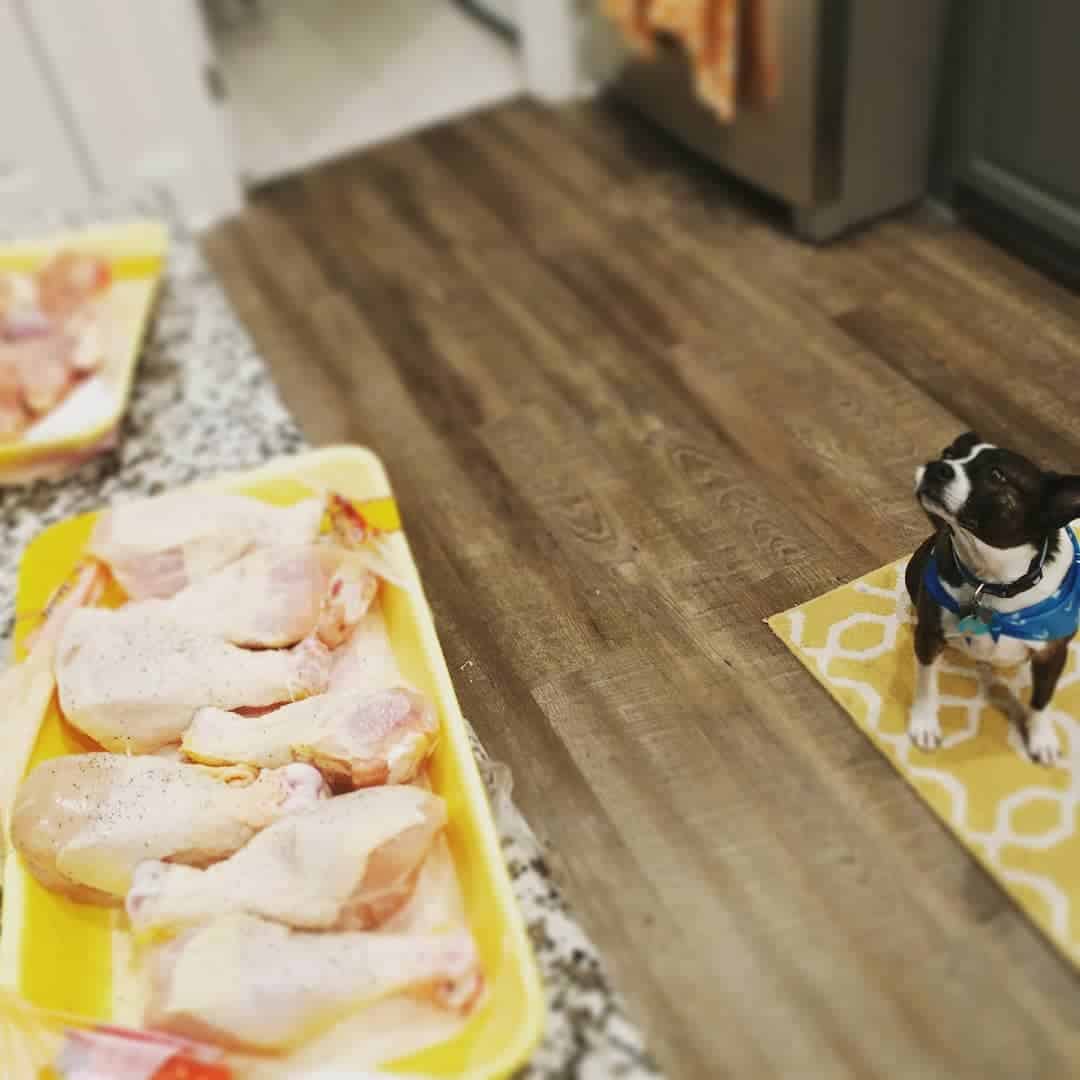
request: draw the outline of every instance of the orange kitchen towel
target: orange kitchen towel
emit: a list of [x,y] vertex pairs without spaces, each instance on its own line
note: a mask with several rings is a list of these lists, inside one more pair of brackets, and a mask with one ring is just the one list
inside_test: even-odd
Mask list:
[[782,0],[604,0],[605,13],[620,29],[625,40],[641,55],[652,56],[655,34],[664,34],[680,42],[692,64],[697,95],[725,123],[734,119],[737,93],[743,101],[755,104],[771,104],[779,95],[780,69],[776,23],[776,5]]
[[603,0],[603,8],[607,16],[620,30],[625,41],[638,52],[644,55],[651,55],[653,50],[653,41],[649,18],[649,10],[651,6],[651,0]]
[[739,100],[759,105],[771,105],[779,98],[781,86],[781,71],[779,38],[780,6],[785,0],[745,0],[739,38],[738,85]]

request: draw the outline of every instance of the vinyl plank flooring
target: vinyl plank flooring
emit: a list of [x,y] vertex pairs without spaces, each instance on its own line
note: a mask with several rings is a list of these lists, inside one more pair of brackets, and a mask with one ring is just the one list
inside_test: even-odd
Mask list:
[[365,442],[387,461],[465,711],[494,755],[512,766],[518,798],[671,1077],[1066,1076],[1080,1047],[1079,981],[765,627],[761,620],[913,548],[926,526],[909,493],[913,467],[970,423],[1062,466],[1080,467],[1080,433],[1071,427],[1080,308],[1076,298],[967,232],[905,216],[823,250],[800,246],[779,227],[773,211],[631,117],[600,102],[553,110],[521,101],[361,153],[270,187],[206,246],[310,442]]

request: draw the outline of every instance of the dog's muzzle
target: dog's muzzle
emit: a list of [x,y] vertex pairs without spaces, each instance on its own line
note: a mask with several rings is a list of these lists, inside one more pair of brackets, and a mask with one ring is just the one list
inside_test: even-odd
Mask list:
[[940,459],[928,463],[916,471],[916,494],[925,506],[930,503],[929,509],[939,508],[951,513],[955,512],[953,496],[959,494],[953,490],[958,486],[957,481],[961,479],[956,466],[945,460]]

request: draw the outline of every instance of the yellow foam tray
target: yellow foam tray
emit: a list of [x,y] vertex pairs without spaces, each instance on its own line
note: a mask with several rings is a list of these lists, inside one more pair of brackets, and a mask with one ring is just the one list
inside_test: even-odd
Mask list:
[[[247,494],[284,506],[330,488],[357,503],[373,525],[393,532],[387,537],[396,566],[407,571],[403,587],[385,587],[382,601],[391,642],[403,676],[426,693],[438,708],[443,734],[431,763],[433,788],[448,801],[448,838],[462,884],[468,919],[478,944],[489,989],[484,1002],[457,1037],[394,1065],[401,1072],[467,1080],[494,1080],[508,1075],[526,1061],[543,1031],[544,1005],[537,967],[504,862],[484,787],[472,754],[467,731],[407,542],[401,531],[387,476],[379,459],[365,448],[327,448],[280,460],[251,472],[221,477],[204,487]],[[141,1010],[140,989],[131,969],[120,962],[127,934],[118,911],[77,904],[43,889],[15,857],[7,859],[0,940],[0,982],[42,1008],[96,1020],[137,1024]],[[28,547],[21,564],[16,607],[15,658],[22,659],[25,638],[53,589],[73,571],[84,550],[97,514],[87,514],[62,522],[41,533]],[[63,722],[53,698],[30,764],[90,747]]]
[[915,687],[914,618],[904,581],[905,558],[768,620],[770,627],[964,845],[1073,964],[1080,964],[1080,643],[1074,641],[1049,710],[1063,745],[1061,765],[1050,769],[1029,761],[1020,734],[1006,715],[1028,696],[1030,681],[1029,665],[996,671],[993,686],[983,683],[974,664],[963,654],[948,649],[938,673],[943,745],[929,753],[912,745],[906,730]]
[[103,335],[105,339],[105,363],[98,377],[103,379],[113,404],[109,412],[76,432],[39,441],[20,439],[0,444],[0,471],[25,469],[95,445],[117,426],[127,407],[144,336],[162,273],[168,246],[168,231],[164,224],[153,221],[139,221],[116,225],[103,225],[45,237],[30,242],[0,247],[0,272],[32,271],[58,250],[87,251],[107,258],[114,279],[103,299]]

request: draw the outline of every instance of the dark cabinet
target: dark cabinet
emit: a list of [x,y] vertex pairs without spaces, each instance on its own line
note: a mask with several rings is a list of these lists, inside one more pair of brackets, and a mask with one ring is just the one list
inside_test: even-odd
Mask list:
[[1080,18],[1080,2],[1069,0],[957,0],[954,7],[945,78],[948,114],[943,165],[956,202],[976,204],[979,217],[1021,237],[1041,237],[1044,243],[1059,247],[1062,257],[1080,260]]

